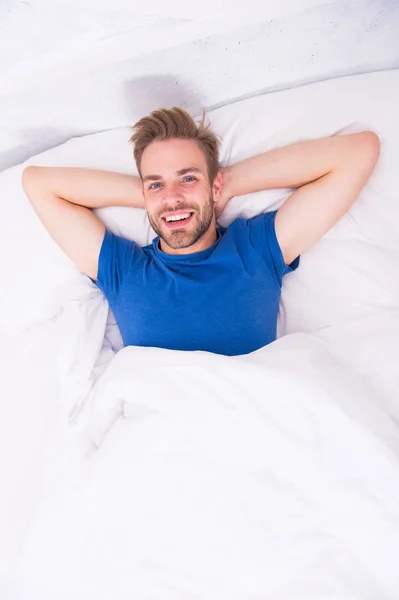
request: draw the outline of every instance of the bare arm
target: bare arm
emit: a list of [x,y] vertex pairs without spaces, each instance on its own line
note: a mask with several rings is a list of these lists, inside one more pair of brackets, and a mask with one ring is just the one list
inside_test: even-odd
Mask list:
[[298,255],[312,245],[336,224],[349,209],[368,180],[378,160],[380,148],[379,137],[372,130],[359,133],[335,136],[302,142],[275,149],[227,168],[223,173],[223,179],[231,197],[261,190],[283,187],[298,188],[279,209],[276,218],[276,232],[286,264],[290,264]]
[[138,177],[107,171],[69,167],[45,167],[29,166],[23,170],[22,181],[23,188],[35,211],[53,239],[74,263],[80,269],[93,279],[97,279],[99,255],[105,231],[104,225],[90,209],[111,206],[119,206],[144,207],[141,182]]

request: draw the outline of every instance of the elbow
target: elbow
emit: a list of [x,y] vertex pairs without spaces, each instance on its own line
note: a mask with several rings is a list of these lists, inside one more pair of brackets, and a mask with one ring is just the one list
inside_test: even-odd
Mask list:
[[32,166],[34,165],[30,165],[25,167],[22,173],[21,181],[21,185],[24,192],[30,202],[32,203],[32,198],[41,196],[44,190],[43,191],[42,167]]
[[34,172],[35,168],[34,166],[29,166],[25,167],[22,173],[21,182],[22,182],[22,186],[25,192],[26,192],[28,186]]
[[37,171],[37,167],[32,165],[27,165],[22,172],[22,183],[27,180],[31,178]]
[[25,176],[32,173],[37,172],[38,168],[39,169],[41,168],[34,165],[29,165],[24,168],[23,173],[22,171],[23,176]]
[[42,168],[37,166],[31,165],[28,166],[23,169],[22,173],[21,182],[24,190],[26,193],[27,188],[33,183],[31,182],[37,181],[37,177],[40,169]]
[[364,131],[357,133],[353,139],[354,145],[351,152],[351,161],[348,161],[348,164],[353,163],[358,167],[367,172],[371,173],[378,161],[380,153],[380,145],[381,145],[379,136],[374,131]]
[[375,132],[371,131],[366,131],[362,132],[363,138],[362,142],[366,151],[367,148],[367,152],[370,156],[372,161],[377,162],[380,154],[380,148],[381,144],[379,136]]

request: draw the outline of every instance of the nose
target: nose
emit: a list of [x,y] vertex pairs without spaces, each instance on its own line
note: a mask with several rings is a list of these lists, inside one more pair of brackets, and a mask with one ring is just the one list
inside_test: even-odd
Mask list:
[[180,202],[184,201],[184,197],[178,184],[170,183],[165,185],[163,191],[163,200],[167,203]]

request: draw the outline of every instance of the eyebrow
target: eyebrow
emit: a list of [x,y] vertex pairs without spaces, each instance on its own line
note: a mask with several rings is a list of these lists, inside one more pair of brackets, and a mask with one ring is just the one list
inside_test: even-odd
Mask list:
[[[189,172],[194,172],[202,174],[202,172],[199,168],[192,166],[193,167],[188,167],[180,170],[176,172],[176,176],[181,176]],[[161,175],[152,174],[154,175],[148,175],[143,178],[143,183],[149,180],[157,180],[162,179]]]

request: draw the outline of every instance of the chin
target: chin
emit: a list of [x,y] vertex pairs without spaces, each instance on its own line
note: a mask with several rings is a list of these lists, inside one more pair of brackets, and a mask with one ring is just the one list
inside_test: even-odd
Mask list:
[[178,249],[185,248],[192,246],[194,242],[192,238],[188,239],[187,240],[187,236],[181,237],[181,236],[177,239],[176,240],[176,236],[171,236],[167,238],[162,238],[165,243],[170,247],[174,249]]

